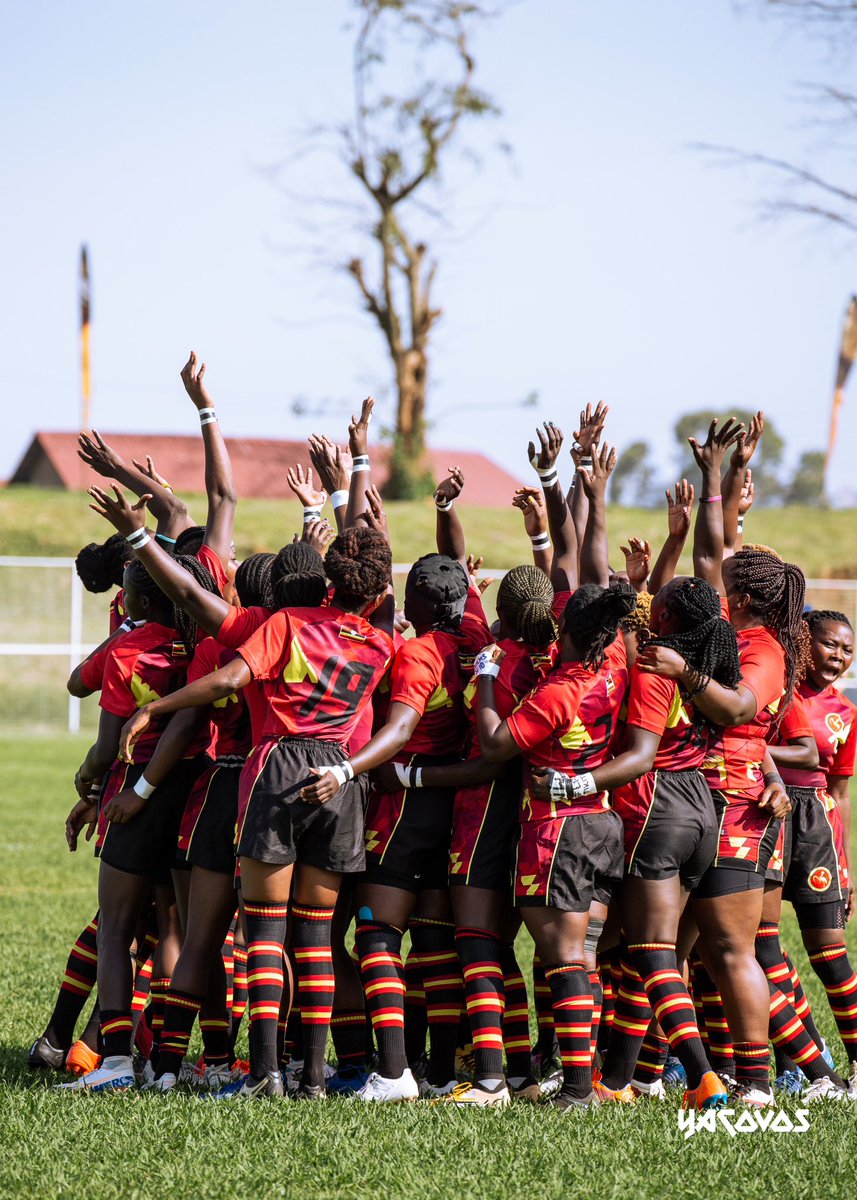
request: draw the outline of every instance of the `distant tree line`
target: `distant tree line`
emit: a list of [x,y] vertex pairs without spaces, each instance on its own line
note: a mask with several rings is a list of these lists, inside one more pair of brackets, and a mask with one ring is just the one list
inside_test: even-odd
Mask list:
[[[703,436],[712,419],[723,415],[706,408],[680,416],[673,429],[677,445],[676,470],[666,478],[647,440],[636,441],[622,449],[611,480],[612,503],[647,507],[662,503],[664,489],[683,477],[694,478],[694,462],[688,443],[688,436]],[[792,471],[784,466],[785,442],[770,416],[766,414],[764,435],[753,461],[753,476],[756,488],[756,503],[761,506],[796,505],[826,506],[828,502],[824,489],[824,453],[819,450],[804,450]],[[739,409],[729,413],[748,425],[753,413]]]

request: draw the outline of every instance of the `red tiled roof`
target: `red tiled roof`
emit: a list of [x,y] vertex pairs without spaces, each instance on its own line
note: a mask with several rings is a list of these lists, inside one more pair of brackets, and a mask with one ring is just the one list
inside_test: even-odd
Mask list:
[[[231,437],[227,439],[238,496],[264,498],[292,498],[285,479],[288,466],[298,463],[308,466],[306,443],[301,441]],[[179,493],[196,493],[204,491],[203,445],[199,437],[176,435],[129,434],[100,431],[105,441],[127,460],[145,461],[146,453],[152,456],[156,468]],[[82,491],[93,482],[93,473],[77,456],[77,437],[76,433],[38,432],[11,477],[10,483],[35,483]],[[482,454],[470,451],[430,449],[428,457],[437,478],[444,478],[450,465],[459,465],[465,474],[469,502],[488,507],[507,507],[520,481]],[[373,450],[373,479],[382,488],[389,475],[389,447],[378,447]]]

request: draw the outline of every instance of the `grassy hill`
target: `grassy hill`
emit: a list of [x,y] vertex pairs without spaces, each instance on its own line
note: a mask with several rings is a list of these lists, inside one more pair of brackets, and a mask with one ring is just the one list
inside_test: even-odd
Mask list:
[[[87,542],[106,538],[110,528],[88,509],[85,495],[16,485],[0,492],[0,555],[70,556]],[[786,558],[799,563],[810,577],[857,577],[857,511],[792,507],[751,511],[747,523],[747,539],[772,546]],[[466,496],[461,510],[470,549],[484,556],[486,565],[497,568],[509,567],[530,557],[518,511],[478,507],[478,496]],[[301,507],[295,502],[246,499],[239,504],[235,540],[239,555],[281,546],[301,525]],[[433,504],[428,500],[390,504],[389,514],[395,561],[410,562],[433,547],[435,515]],[[665,533],[665,511],[614,507],[609,509],[609,529],[617,563],[621,562],[620,543],[632,535],[647,537],[657,549]],[[188,497],[192,512],[199,521],[205,516],[205,497]]]

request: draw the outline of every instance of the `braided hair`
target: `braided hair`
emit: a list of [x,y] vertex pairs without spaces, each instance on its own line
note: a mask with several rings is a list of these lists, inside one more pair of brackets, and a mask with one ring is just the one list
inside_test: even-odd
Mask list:
[[631,634],[649,630],[652,603],[654,598],[649,592],[637,593],[635,608],[633,612],[621,622],[620,627],[623,633]]
[[176,539],[173,549],[175,555],[196,556],[203,544],[207,528],[198,525],[189,527],[180,533]]
[[378,531],[365,526],[355,526],[343,530],[330,545],[324,560],[325,568],[336,593],[337,603],[349,611],[357,611],[383,592],[391,580],[392,566],[392,556],[389,544],[384,536]]
[[324,561],[317,550],[303,541],[285,545],[273,559],[270,570],[270,580],[275,608],[298,607],[317,607],[324,603],[327,593],[327,587]]
[[274,608],[275,604],[271,574],[275,555],[269,552],[261,552],[250,555],[241,562],[236,571],[235,584],[242,606]]
[[[184,554],[175,554],[175,562],[190,574],[200,586],[210,593],[216,595],[221,595],[220,590],[212,574],[196,557]],[[199,628],[197,622],[190,617],[184,610],[174,605],[174,617],[173,624],[181,639],[185,644],[188,656],[192,656],[197,642]]]
[[727,560],[731,593],[746,593],[750,599],[750,611],[761,623],[772,631],[785,651],[786,665],[786,692],[779,710],[783,714],[791,704],[796,686],[803,677],[810,662],[809,633],[803,619],[806,585],[805,577],[799,566],[784,561],[769,547],[748,546],[743,548]]
[[102,593],[114,586],[121,586],[125,564],[131,560],[133,555],[125,537],[119,533],[115,533],[103,543],[90,543],[80,550],[75,560],[75,569],[85,589],[92,593]]
[[527,644],[539,649],[545,648],[554,642],[557,636],[557,626],[552,610],[554,594],[550,579],[541,569],[531,564],[516,566],[506,573],[500,583],[497,596],[497,608],[508,621],[515,633]]
[[629,584],[618,582],[606,588],[596,584],[587,584],[578,588],[569,599],[563,614],[563,626],[581,652],[583,665],[597,672],[603,666],[606,650],[615,640],[621,622],[633,612],[636,606],[636,592]]
[[737,638],[734,628],[722,615],[720,595],[710,584],[698,577],[691,577],[666,585],[664,603],[667,610],[680,626],[680,632],[660,636],[651,640],[647,645],[664,646],[677,651],[694,670],[713,679],[724,687],[735,688],[741,678]]
[[810,610],[805,612],[803,618],[811,634],[815,634],[819,625],[824,623],[841,624],[851,629],[853,625],[845,613],[834,610]]

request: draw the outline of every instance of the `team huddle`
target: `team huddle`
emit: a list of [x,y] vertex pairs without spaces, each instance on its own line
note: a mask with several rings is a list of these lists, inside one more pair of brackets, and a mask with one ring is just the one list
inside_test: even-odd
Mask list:
[[[558,475],[563,432],[546,422],[528,453],[539,484],[517,490],[527,562],[504,573],[496,588],[496,621],[486,618],[478,561],[468,554],[460,504],[465,479],[456,467],[435,488],[436,545],[409,568],[402,609],[396,608],[389,532],[368,449],[372,399],[349,424],[347,450],[321,435],[307,442],[312,469],[290,468],[288,482],[304,507],[303,530],[277,551],[235,560],[232,530],[237,502],[226,443],[194,353],[181,376],[201,419],[208,519],[197,527],[152,462],[127,464],[97,434],[80,436],[80,458],[114,485],[90,488],[91,506],[118,532],[79,553],[78,572],[89,591],[110,592],[110,636],[70,675],[70,693],[101,696],[98,733],[74,779],[79,798],[65,822],[69,849],[94,836],[99,865],[97,910],[75,941],[48,1025],[29,1051],[30,1067],[72,1072],[69,1093],[194,1087],[214,1099],[351,1097],[355,1102],[429,1101],[463,1107],[543,1103],[561,1112],[662,1097],[680,1087],[686,1109],[774,1105],[777,1090],[806,1099],[857,1101],[857,984],[844,936],[851,909],[849,781],[855,770],[854,706],[835,686],[853,663],[853,629],[842,612],[805,610],[805,577],[771,548],[744,542],[744,521],[755,497],[750,465],[765,421],[712,423],[705,442],[690,441],[702,480],[667,491],[668,533],[659,554],[635,537],[611,567],[604,495],[618,455],[603,439],[607,408],[586,406],[573,439],[574,480],[566,493]],[[782,900],[792,903],[810,962],[826,992],[844,1050],[841,1072],[817,1029],[802,983],[778,935]],[[514,950],[522,924],[535,945],[530,991]],[[693,576],[675,575],[692,526]],[[248,1022],[249,1060],[235,1056],[241,1022]],[[197,1018],[204,1057],[186,1057]],[[94,990],[92,1014],[75,1040],[78,1023]],[[539,1022],[531,1044],[530,1002]]]

